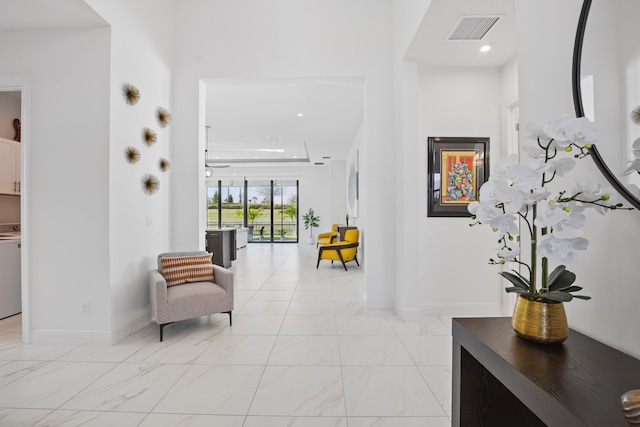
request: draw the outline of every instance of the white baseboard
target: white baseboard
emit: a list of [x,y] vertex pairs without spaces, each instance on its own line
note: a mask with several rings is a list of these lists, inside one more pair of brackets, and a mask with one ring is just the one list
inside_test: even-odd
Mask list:
[[502,304],[498,303],[491,303],[489,304],[421,304],[421,310],[422,314],[429,315],[439,315],[466,316],[502,316],[503,314]]
[[110,346],[116,343],[150,324],[152,320],[151,315],[149,311],[145,311],[136,318],[122,326],[114,330],[111,334]]
[[96,345],[109,346],[114,344],[131,334],[147,326],[151,321],[149,312],[147,311],[131,321],[112,332],[108,331],[86,331],[64,330],[35,330],[31,331],[31,344],[62,345],[66,344],[73,345]]
[[60,344],[81,345],[104,345],[109,346],[111,334],[109,331],[86,331],[64,330],[31,330],[31,344],[62,345]]

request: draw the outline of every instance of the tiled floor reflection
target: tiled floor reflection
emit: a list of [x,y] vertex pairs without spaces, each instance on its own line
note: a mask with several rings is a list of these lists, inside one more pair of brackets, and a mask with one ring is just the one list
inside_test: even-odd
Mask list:
[[97,426],[344,427],[451,427],[451,338],[450,319],[426,316],[418,320],[403,321],[389,310],[366,310],[363,303],[364,277],[362,270],[353,264],[346,273],[341,265],[325,263],[316,269],[316,245],[254,244],[240,250],[232,268],[236,278],[234,326],[229,328],[227,315],[213,315],[172,324],[166,328],[164,342],[160,343],[155,323],[112,346],[21,345],[21,316],[0,320],[0,427],[43,426]]

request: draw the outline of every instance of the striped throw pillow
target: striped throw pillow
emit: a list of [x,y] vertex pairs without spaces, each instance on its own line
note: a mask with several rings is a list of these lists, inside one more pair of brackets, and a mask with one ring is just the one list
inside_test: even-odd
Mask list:
[[162,274],[166,281],[168,287],[193,282],[207,281],[214,282],[213,272],[212,253],[204,255],[185,256],[173,257],[161,257]]

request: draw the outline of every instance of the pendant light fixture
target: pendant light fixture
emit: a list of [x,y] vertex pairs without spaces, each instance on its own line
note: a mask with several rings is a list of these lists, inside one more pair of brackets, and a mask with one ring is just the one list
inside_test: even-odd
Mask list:
[[212,168],[208,166],[207,160],[208,158],[208,151],[209,150],[205,149],[205,177],[208,178],[212,176],[213,174],[213,170]]
[[[205,148],[205,177],[208,178],[212,176],[213,174],[213,170],[212,168],[208,166],[208,150],[209,149]],[[209,138],[209,130],[210,126],[206,125],[205,127],[206,129],[206,145],[208,148]]]
[[[210,166],[208,163],[208,150],[209,149],[205,148],[205,177],[208,178],[212,176],[213,174],[213,169],[216,168],[227,168],[231,166],[232,165],[219,165],[215,164],[217,162],[214,162],[214,166]],[[206,130],[206,147],[208,147],[209,141],[209,132],[210,126],[207,125],[205,126]]]

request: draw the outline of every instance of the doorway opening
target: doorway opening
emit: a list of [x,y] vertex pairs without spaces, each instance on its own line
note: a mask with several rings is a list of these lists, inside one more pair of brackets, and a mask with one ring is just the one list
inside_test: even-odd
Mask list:
[[11,186],[10,190],[16,190],[11,194],[4,192],[0,197],[0,201],[4,216],[0,222],[4,223],[17,224],[20,232],[19,239],[15,244],[19,261],[18,271],[16,275],[19,281],[19,291],[21,316],[21,328],[22,342],[26,344],[30,343],[30,328],[28,266],[28,241],[29,231],[26,212],[28,213],[26,192],[28,191],[28,183],[26,177],[30,129],[28,112],[29,100],[29,87],[28,76],[0,76],[0,89],[2,117],[10,116],[10,121],[0,126],[0,137],[10,141],[15,141],[13,149],[13,177],[10,182]]

